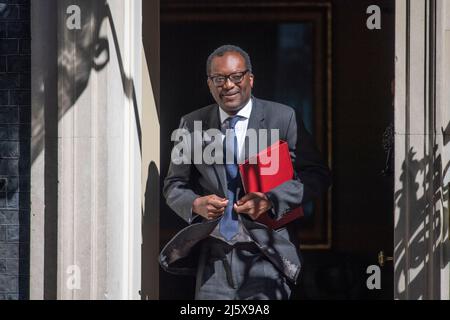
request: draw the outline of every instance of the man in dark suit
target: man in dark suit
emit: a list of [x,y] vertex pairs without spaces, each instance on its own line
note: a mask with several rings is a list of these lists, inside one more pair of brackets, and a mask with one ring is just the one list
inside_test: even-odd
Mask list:
[[[184,138],[177,143],[172,154],[172,160],[164,185],[164,194],[171,209],[188,222],[189,226],[182,230],[165,246],[160,255],[160,264],[166,271],[177,274],[197,274],[196,299],[289,299],[291,286],[297,282],[301,267],[298,238],[290,224],[275,231],[254,221],[268,211],[273,219],[278,219],[288,212],[327,190],[330,183],[329,171],[316,150],[312,139],[305,129],[302,120],[297,124],[296,115],[293,109],[284,105],[255,98],[251,95],[254,79],[249,55],[239,47],[226,45],[215,50],[207,60],[208,87],[217,104],[210,105],[182,117],[180,125]],[[260,151],[279,140],[287,141],[293,163],[300,170],[290,180],[266,193],[243,193],[237,163],[253,155],[251,150]],[[214,139],[205,139],[205,130],[220,133],[216,136],[223,147],[218,157],[225,162],[191,161],[206,150]],[[263,138],[258,135],[256,141],[250,141],[247,132],[265,130],[277,133]],[[201,126],[200,134],[196,134],[199,122]],[[251,148],[249,144],[257,144],[256,148]]]

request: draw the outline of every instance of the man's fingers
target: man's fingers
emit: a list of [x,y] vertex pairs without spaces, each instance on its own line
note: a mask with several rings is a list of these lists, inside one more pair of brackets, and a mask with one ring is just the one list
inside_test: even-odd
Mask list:
[[228,200],[226,199],[220,198],[216,196],[209,198],[208,203],[210,205],[214,206],[214,207],[219,209],[227,206],[228,202]]
[[222,198],[216,195],[212,195],[208,198],[213,199],[220,201],[224,201],[228,199],[225,198]]
[[249,216],[252,220],[257,220],[258,218],[261,214],[260,209],[252,205],[255,204],[251,201],[248,201],[245,205],[241,206],[236,206],[235,204],[235,211],[238,213],[244,214]]
[[244,204],[248,201],[256,197],[257,196],[253,193],[249,193],[247,194],[238,201],[237,203],[239,206]]
[[223,213],[225,209],[224,207],[220,208],[216,208],[216,207],[212,205],[208,205],[207,208],[208,212],[217,213]]
[[215,219],[223,215],[223,211],[222,213],[208,212],[207,218],[210,220]]
[[234,207],[234,211],[235,209],[236,213],[250,213],[250,210],[254,208],[255,205],[253,201],[246,201],[243,205],[239,205],[235,204]]

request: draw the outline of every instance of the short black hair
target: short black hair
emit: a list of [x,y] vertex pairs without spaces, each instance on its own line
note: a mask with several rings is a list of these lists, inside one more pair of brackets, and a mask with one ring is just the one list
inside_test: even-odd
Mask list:
[[252,73],[252,67],[250,58],[248,54],[248,53],[238,46],[232,45],[226,44],[228,45],[223,45],[213,51],[209,56],[207,60],[206,69],[208,77],[210,74],[211,67],[212,61],[214,57],[221,57],[225,55],[225,53],[230,52],[235,52],[239,54],[244,58],[246,66],[250,73]]

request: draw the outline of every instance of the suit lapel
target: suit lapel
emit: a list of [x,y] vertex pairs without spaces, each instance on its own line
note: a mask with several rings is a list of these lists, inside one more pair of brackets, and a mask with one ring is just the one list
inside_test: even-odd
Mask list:
[[245,139],[245,145],[244,143],[246,159],[255,155],[255,151],[260,152],[261,146],[259,139],[259,129],[266,129],[264,121],[264,108],[258,99],[252,97],[253,107],[252,105],[252,110],[247,127],[247,131],[250,129],[255,130],[256,134],[257,142],[256,150],[255,148],[251,148],[248,134]]

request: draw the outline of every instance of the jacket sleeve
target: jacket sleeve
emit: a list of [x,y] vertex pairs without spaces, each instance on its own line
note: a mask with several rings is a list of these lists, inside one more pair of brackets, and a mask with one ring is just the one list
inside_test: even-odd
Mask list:
[[273,214],[275,219],[280,219],[286,213],[313,199],[327,190],[330,184],[330,172],[317,149],[311,136],[307,131],[302,121],[300,119],[298,128],[295,112],[293,110],[286,131],[285,139],[288,143],[294,169],[294,176],[292,180],[288,181],[268,192],[266,194],[272,203],[273,207]]
[[180,140],[175,142],[171,155],[171,159],[167,175],[164,182],[163,190],[163,194],[169,207],[188,223],[192,223],[199,216],[192,212],[192,205],[195,199],[200,196],[193,191],[190,183],[193,173],[194,168],[191,162],[191,135],[188,130],[186,125],[186,121],[182,117],[178,131]]

